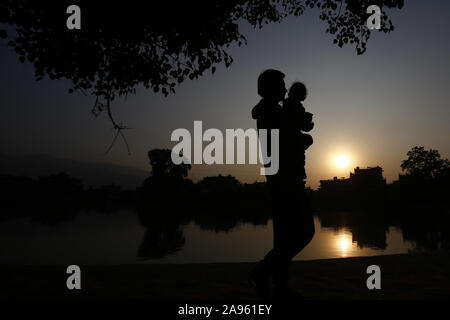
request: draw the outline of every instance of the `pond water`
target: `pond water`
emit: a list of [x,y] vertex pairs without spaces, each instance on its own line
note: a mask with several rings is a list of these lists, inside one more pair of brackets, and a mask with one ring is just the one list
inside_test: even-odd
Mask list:
[[[265,225],[254,225],[250,223],[239,224],[226,232],[202,228],[192,221],[182,225],[171,226],[160,229],[143,226],[133,210],[123,210],[109,214],[92,211],[79,213],[70,221],[65,221],[52,226],[33,221],[29,218],[0,221],[0,264],[57,264],[98,265],[156,263],[203,263],[226,262],[254,262],[262,258],[272,246],[272,223],[270,219]],[[389,225],[371,226],[363,229],[341,223],[328,222],[315,215],[316,234],[310,244],[293,260],[305,260],[365,256],[406,253],[415,247],[414,241],[404,240],[402,230]]]

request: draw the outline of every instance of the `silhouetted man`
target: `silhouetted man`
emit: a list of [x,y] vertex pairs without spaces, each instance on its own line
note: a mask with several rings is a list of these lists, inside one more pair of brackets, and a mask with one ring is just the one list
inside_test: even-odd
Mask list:
[[[299,146],[294,144],[296,132],[292,126],[292,121],[288,121],[287,113],[278,103],[283,100],[287,91],[284,82],[284,74],[279,71],[270,69],[265,71],[259,76],[257,85],[259,94],[262,98],[252,111],[252,117],[257,120],[257,129],[268,129],[268,137],[270,137],[270,129],[279,129],[279,171],[275,174],[266,176],[267,183],[272,200],[273,241],[273,247],[250,273],[250,282],[256,289],[260,297],[264,299],[270,298],[270,289],[269,280],[272,275],[274,282],[273,299],[291,298],[300,298],[301,295],[288,287],[289,273],[291,261],[311,240],[315,232],[313,218],[305,191],[303,177],[297,167],[304,165],[300,162],[296,161],[296,157],[292,156],[293,150]],[[268,142],[268,150],[270,155],[271,146]]]

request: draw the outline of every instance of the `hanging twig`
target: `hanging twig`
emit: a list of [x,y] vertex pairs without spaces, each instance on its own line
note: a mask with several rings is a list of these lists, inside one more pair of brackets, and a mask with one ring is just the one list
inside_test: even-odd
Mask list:
[[110,153],[109,152],[112,148],[120,132],[121,131],[117,131],[117,132],[112,142],[105,153],[106,154]]
[[91,112],[96,118],[99,114],[99,111],[97,109],[98,101],[99,97],[97,93],[96,95],[96,99],[93,107],[91,111]]
[[108,95],[106,99],[106,105],[108,116],[111,121],[113,125],[115,130],[117,130],[117,132],[111,144],[105,153],[107,155],[112,148],[119,135],[121,136],[127,148],[128,154],[129,155],[131,155],[129,145],[122,131],[123,130],[127,130],[132,128],[130,128],[116,123],[116,122],[112,115],[110,101],[110,96],[109,92]]

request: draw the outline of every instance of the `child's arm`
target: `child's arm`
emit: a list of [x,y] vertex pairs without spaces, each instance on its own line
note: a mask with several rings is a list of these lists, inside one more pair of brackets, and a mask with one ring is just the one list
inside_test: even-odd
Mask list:
[[302,125],[302,131],[308,132],[312,130],[314,127],[314,123],[312,120],[312,114],[308,112],[305,112],[301,123]]
[[313,140],[312,136],[308,134],[303,134],[302,132],[301,137],[301,142],[304,150],[306,150],[313,144]]

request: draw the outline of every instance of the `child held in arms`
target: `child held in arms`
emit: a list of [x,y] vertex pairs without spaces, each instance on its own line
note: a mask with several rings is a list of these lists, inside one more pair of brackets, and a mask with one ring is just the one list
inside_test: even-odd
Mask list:
[[[288,96],[283,102],[283,106],[285,109],[287,118],[291,129],[295,131],[292,133],[293,137],[294,150],[292,153],[298,163],[295,167],[301,168],[299,173],[303,180],[306,178],[306,173],[304,168],[305,164],[305,152],[313,143],[313,139],[311,135],[303,133],[313,130],[314,124],[312,120],[312,115],[310,112],[306,112],[305,108],[302,103],[307,98],[307,88],[302,82],[294,82],[289,90]],[[296,145],[299,148],[295,148]]]

